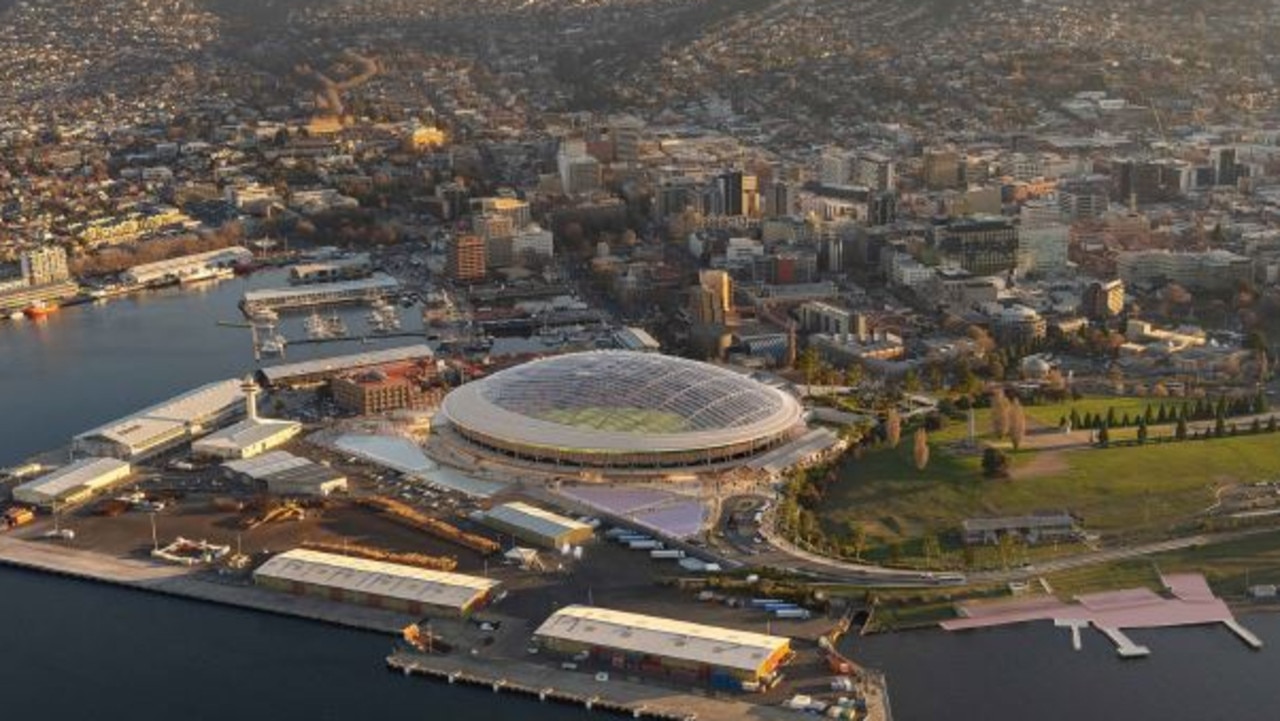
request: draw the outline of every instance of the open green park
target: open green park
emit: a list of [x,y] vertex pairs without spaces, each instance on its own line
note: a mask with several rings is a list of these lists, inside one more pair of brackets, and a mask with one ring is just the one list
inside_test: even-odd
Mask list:
[[[1280,435],[1269,433],[1247,434],[1208,439],[1097,448],[1088,443],[1088,433],[1081,432],[1077,443],[1058,442],[1066,436],[1057,430],[1059,419],[1075,410],[1079,414],[1127,414],[1135,418],[1161,399],[1099,397],[1024,407],[1030,432],[1020,451],[993,437],[989,409],[976,410],[977,448],[967,444],[967,422],[953,421],[930,435],[930,458],[922,471],[913,460],[912,429],[905,429],[897,449],[882,445],[862,448],[841,460],[817,504],[810,504],[827,543],[870,561],[917,567],[983,569],[1025,563],[1088,550],[1080,543],[997,549],[993,547],[964,548],[958,533],[963,519],[1067,511],[1079,520],[1081,530],[1111,545],[1160,540],[1223,526],[1206,525],[1206,514],[1226,488],[1280,479]],[[1008,478],[987,478],[982,471],[982,447],[1000,447],[1009,458]],[[1150,438],[1173,437],[1172,424],[1150,427]],[[1051,441],[1037,447],[1036,438]]]

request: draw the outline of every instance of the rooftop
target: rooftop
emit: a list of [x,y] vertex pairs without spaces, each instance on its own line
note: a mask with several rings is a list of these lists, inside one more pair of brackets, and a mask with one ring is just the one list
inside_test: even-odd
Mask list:
[[691,661],[757,673],[770,657],[791,643],[787,638],[704,625],[589,606],[573,605],[558,610],[537,629],[535,636],[621,649],[637,653]]
[[430,347],[422,343],[408,346],[312,360],[263,368],[259,371],[270,384],[293,378],[328,373],[335,373],[348,370],[409,360],[433,358],[434,354]]
[[294,549],[271,558],[253,573],[258,576],[335,588],[433,605],[463,609],[500,584],[496,581],[479,577],[430,570],[303,549]]
[[531,531],[545,537],[553,538],[565,533],[590,528],[586,524],[534,506],[520,502],[512,502],[495,507],[486,514],[488,518]]
[[51,497],[57,497],[80,487],[93,485],[95,481],[105,476],[129,469],[130,465],[126,462],[112,458],[98,458],[94,457],[76,461],[18,487],[26,491],[35,492]]

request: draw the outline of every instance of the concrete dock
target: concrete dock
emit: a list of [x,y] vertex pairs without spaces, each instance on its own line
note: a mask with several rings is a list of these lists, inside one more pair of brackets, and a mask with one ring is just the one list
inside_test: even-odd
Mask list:
[[1117,628],[1098,626],[1098,630],[1109,638],[1117,646],[1117,654],[1123,658],[1140,658],[1150,655],[1150,648],[1136,644],[1130,638]]
[[0,564],[189,599],[240,607],[265,612],[296,617],[362,630],[398,635],[404,626],[415,621],[412,617],[391,611],[269,591],[240,581],[222,580],[206,572],[142,559],[122,558],[68,547],[57,541],[26,541],[0,536]]
[[387,657],[388,666],[407,675],[420,675],[453,684],[462,683],[500,692],[524,695],[536,701],[561,703],[643,719],[662,719],[672,721],[732,721],[747,720],[770,721],[794,721],[803,715],[777,706],[758,705],[730,697],[712,697],[703,688],[685,692],[645,684],[611,674],[609,681],[597,681],[594,675],[582,672],[567,672],[551,667],[498,658],[475,658],[464,655],[443,656],[396,652]]

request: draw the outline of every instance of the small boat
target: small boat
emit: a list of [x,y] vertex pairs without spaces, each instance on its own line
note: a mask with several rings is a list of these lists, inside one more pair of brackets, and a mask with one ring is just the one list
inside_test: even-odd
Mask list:
[[28,318],[35,319],[43,318],[49,314],[57,311],[60,308],[55,304],[48,304],[42,301],[37,301],[22,311]]
[[283,355],[287,341],[284,336],[278,334],[274,336],[266,339],[258,346],[261,354],[268,355]]
[[8,318],[15,321],[25,319],[24,311],[18,310],[12,312],[8,314]]
[[344,321],[335,313],[324,321],[328,333],[333,337],[342,337],[348,335],[348,330]]
[[304,322],[304,328],[309,338],[314,339],[324,339],[332,337],[328,326],[324,319],[320,317],[318,313],[313,312]]

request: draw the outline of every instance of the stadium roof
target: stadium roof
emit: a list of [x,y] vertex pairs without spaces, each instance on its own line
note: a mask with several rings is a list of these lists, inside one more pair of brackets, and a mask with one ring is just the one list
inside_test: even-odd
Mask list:
[[295,549],[273,557],[255,571],[253,575],[363,593],[390,598],[464,610],[482,596],[500,584],[496,581],[485,578],[430,570],[303,549]]
[[789,645],[790,641],[786,638],[692,623],[589,606],[571,605],[557,611],[536,630],[535,636],[623,650],[636,653],[703,663],[724,668],[730,668],[759,673],[763,665],[779,650]]
[[780,435],[802,422],[803,409],[792,396],[725,368],[660,354],[613,350],[569,354],[532,361],[467,384],[449,393],[441,407],[449,421],[460,427],[525,446],[607,453],[694,451]]

